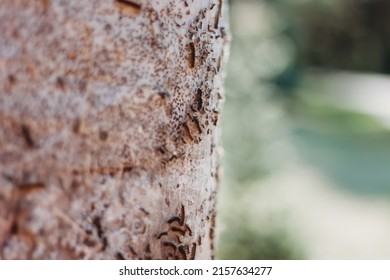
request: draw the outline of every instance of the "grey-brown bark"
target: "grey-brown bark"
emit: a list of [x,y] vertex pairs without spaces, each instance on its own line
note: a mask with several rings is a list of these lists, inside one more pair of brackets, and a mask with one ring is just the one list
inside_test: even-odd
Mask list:
[[222,62],[227,40],[226,35],[225,3],[221,0],[199,1],[114,1],[98,0],[90,1],[68,0],[1,0],[0,8],[0,259],[80,259],[208,259],[214,256],[215,199],[218,173],[216,149],[217,127],[222,91]]

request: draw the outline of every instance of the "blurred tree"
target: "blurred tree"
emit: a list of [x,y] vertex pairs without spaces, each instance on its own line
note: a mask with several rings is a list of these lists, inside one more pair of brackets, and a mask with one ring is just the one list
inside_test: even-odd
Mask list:
[[291,30],[291,34],[297,42],[299,60],[307,67],[312,66],[333,69],[368,71],[389,73],[390,45],[390,2],[386,0],[368,0],[316,1],[312,0],[304,1],[275,0],[270,2],[287,22],[286,26]]

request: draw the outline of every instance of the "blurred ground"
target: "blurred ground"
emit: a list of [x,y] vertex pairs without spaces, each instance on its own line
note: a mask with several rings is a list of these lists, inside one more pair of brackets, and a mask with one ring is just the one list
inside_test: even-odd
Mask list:
[[[250,236],[253,240],[242,240],[239,235],[246,231],[242,228],[239,234],[233,233],[233,237],[228,238],[230,226],[226,225],[222,241],[226,242],[230,240],[229,244],[222,244],[220,253],[222,257],[231,258],[253,259],[257,256],[261,258],[284,259],[388,259],[390,255],[390,246],[388,240],[390,232],[390,225],[388,221],[390,210],[390,204],[387,199],[379,198],[364,198],[333,190],[334,185],[316,171],[308,167],[300,167],[300,168],[276,174],[265,181],[253,184],[238,201],[230,197],[229,203],[245,204],[245,209],[239,211],[241,218],[245,217],[245,224],[241,227],[250,227],[253,232],[259,232]],[[255,247],[260,241],[255,239],[264,240],[264,245]]]

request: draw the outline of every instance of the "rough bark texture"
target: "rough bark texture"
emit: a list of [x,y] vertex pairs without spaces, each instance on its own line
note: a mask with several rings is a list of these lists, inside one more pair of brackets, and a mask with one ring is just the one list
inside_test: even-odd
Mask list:
[[214,252],[215,201],[218,172],[216,144],[218,119],[222,94],[222,76],[223,54],[227,44],[226,4],[223,0],[181,1],[151,0],[147,1],[67,0],[0,0],[0,259],[211,259]]

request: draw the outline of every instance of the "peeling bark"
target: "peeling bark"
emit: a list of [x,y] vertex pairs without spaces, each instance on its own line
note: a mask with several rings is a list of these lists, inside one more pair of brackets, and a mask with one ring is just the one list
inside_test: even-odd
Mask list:
[[0,8],[0,259],[209,259],[214,257],[215,200],[218,179],[217,142],[217,126],[222,96],[223,69],[221,62],[228,44],[225,2],[220,0],[186,1],[141,1],[119,0],[115,1],[41,0],[1,0]]

